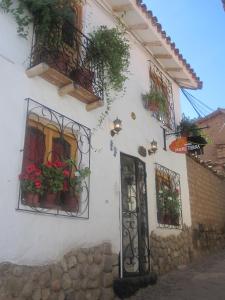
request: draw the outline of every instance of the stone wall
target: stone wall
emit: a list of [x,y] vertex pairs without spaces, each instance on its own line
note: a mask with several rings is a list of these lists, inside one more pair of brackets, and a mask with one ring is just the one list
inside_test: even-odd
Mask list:
[[0,264],[0,300],[23,300],[27,299],[32,300],[110,300],[115,298],[112,287],[113,279],[118,277],[118,255],[112,254],[111,246],[108,242],[99,246],[87,249],[80,249],[69,253],[58,263],[46,266],[40,266],[32,267],[15,265],[8,263]]
[[150,238],[151,260],[151,264],[152,270],[158,274],[163,274],[168,272],[176,268],[180,265],[188,264],[192,261],[193,251],[192,235],[192,231],[188,227],[184,226],[184,230],[180,232],[180,234],[176,236],[174,235],[170,235],[166,237],[162,237],[152,232]]
[[195,259],[204,255],[210,254],[220,250],[225,249],[225,236],[224,231],[217,227],[213,225],[203,225],[193,228],[189,228],[184,225],[183,230],[177,235],[170,235],[166,237],[159,236],[152,232],[150,238],[151,260],[151,265],[152,271],[160,275],[168,272],[175,269],[180,266],[186,265],[190,263]]
[[192,224],[193,228],[199,224],[213,225],[224,229],[225,221],[225,180],[219,177],[208,169],[201,165],[201,163],[187,156],[187,167],[188,179],[190,198],[191,212]]

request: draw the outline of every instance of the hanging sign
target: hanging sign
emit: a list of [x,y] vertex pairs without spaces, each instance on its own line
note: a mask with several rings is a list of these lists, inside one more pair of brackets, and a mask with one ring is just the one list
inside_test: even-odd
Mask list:
[[178,138],[172,142],[169,146],[169,149],[174,152],[179,153],[187,153],[187,138],[185,137],[180,137],[182,138]]
[[203,137],[199,136],[194,136],[192,137],[184,137],[178,138],[171,143],[169,147],[170,150],[176,153],[184,153],[182,154],[189,153],[194,153],[199,154],[197,155],[203,154],[203,148],[207,143],[207,142]]

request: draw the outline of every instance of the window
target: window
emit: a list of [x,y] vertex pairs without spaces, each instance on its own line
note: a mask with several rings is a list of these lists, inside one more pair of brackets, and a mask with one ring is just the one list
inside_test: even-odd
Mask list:
[[80,30],[81,30],[82,13],[82,9],[81,6],[77,5],[75,7],[75,5],[71,7],[70,12],[67,17],[67,19],[62,26],[62,33],[63,41],[68,45],[71,47],[72,47],[76,46],[74,45],[76,38],[74,37],[74,33],[75,35],[79,34],[75,31]]
[[90,139],[90,130],[86,127],[28,98],[28,105],[26,127],[23,156],[22,169],[20,176],[21,190],[18,209],[50,214],[64,215],[84,218],[88,218],[89,186],[89,179]]
[[175,129],[175,120],[174,107],[173,96],[172,85],[171,83],[161,71],[152,63],[151,62],[149,76],[150,76],[151,90],[155,90],[161,93],[165,98],[165,109],[163,109],[163,111],[153,113],[153,116],[163,123],[163,125],[167,126],[170,129]]
[[180,187],[180,175],[156,163],[155,173],[156,183],[156,188],[157,210],[157,216],[158,222],[160,227],[164,227],[179,228],[182,226],[182,210],[181,206]]

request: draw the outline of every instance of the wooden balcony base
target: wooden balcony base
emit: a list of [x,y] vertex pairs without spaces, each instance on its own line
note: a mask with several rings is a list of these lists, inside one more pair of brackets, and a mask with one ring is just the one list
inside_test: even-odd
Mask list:
[[90,111],[99,107],[102,106],[102,101],[93,93],[87,90],[80,85],[75,83],[69,78],[55,69],[51,67],[45,63],[41,63],[27,70],[26,71],[27,76],[30,78],[37,76],[39,76],[59,88],[58,92],[60,96],[63,96],[67,94],[77,99],[86,104],[87,104],[86,109],[88,111]]

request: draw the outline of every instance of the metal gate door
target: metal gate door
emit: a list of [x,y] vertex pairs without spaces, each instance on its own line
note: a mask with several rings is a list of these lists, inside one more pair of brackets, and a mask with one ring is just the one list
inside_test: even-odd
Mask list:
[[137,158],[125,154],[121,154],[121,181],[122,203],[122,252],[123,274],[125,276],[130,276],[146,274],[150,271],[149,244],[148,218],[147,203],[146,180],[146,174],[145,163]]

